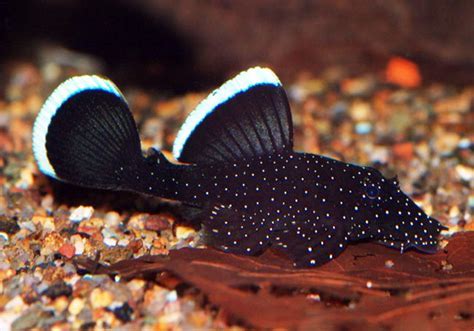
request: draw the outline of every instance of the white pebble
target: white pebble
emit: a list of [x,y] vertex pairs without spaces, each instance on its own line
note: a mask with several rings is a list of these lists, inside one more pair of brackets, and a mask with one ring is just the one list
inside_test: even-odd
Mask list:
[[72,222],[79,222],[90,219],[94,211],[94,208],[90,206],[79,206],[79,207],[73,210],[69,218]]

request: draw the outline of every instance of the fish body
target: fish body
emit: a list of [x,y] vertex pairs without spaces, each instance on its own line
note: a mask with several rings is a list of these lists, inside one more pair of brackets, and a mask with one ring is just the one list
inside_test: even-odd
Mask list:
[[401,191],[397,181],[384,178],[377,169],[342,162],[323,156],[293,151],[291,111],[285,93],[278,79],[271,70],[257,67],[243,72],[212,93],[191,113],[178,134],[173,150],[175,157],[184,164],[175,164],[166,159],[160,151],[155,149],[145,158],[141,152],[139,136],[124,97],[110,81],[96,76],[77,77],[63,83],[46,102],[36,120],[33,135],[33,150],[40,169],[49,176],[78,185],[107,189],[132,191],[176,200],[200,208],[204,242],[226,252],[251,255],[259,254],[270,246],[287,254],[297,267],[320,265],[338,256],[348,244],[362,240],[373,240],[402,251],[413,248],[426,252],[436,251],[438,235],[443,228],[440,223],[427,215],[407,196]]

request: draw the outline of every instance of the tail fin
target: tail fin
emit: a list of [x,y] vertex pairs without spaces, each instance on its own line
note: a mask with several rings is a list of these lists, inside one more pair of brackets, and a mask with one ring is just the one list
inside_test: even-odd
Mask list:
[[141,166],[145,161],[141,151],[140,142],[137,128],[124,97],[118,89],[111,81],[95,76],[78,76],[70,79],[61,84],[46,101],[36,119],[33,130],[33,152],[40,170],[47,175],[63,181],[82,186],[105,189],[130,189],[134,177],[138,176]]

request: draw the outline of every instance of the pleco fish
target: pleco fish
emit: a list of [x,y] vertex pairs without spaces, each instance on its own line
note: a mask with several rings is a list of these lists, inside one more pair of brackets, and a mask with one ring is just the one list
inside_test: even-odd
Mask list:
[[251,255],[259,254],[269,246],[282,251],[293,260],[295,266],[300,267],[320,265],[338,256],[349,243],[361,240],[373,240],[401,251],[412,248],[425,252],[436,252],[438,234],[444,227],[436,220],[428,216],[408,197],[401,191],[397,181],[384,178],[376,169],[341,162],[324,156],[294,152],[291,112],[285,92],[277,76],[268,68],[255,67],[241,73],[210,94],[189,116],[178,133],[172,153],[182,164],[171,163],[156,149],[145,157],[142,153],[138,132],[124,96],[111,81],[97,76],[82,76],[71,78],[60,85],[46,101],[35,122],[33,132],[33,151],[40,170],[45,174],[59,180],[86,187],[114,190],[132,191],[180,201],[200,208],[204,242],[226,252]]

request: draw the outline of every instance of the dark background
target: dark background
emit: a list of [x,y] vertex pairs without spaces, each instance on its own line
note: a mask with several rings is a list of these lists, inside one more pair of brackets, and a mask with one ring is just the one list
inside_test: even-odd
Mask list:
[[463,84],[472,82],[474,70],[474,6],[471,0],[445,1],[421,0],[380,1],[366,0],[360,1],[338,0],[308,1],[249,0],[239,1],[119,0],[88,1],[78,0],[54,0],[0,1],[0,63],[4,68],[13,61],[26,60],[38,61],[48,48],[57,46],[94,56],[107,75],[121,84],[138,84],[144,87],[163,89],[176,93],[212,87],[233,73],[257,64],[271,65],[284,79],[292,79],[303,71],[317,73],[332,65],[343,66],[355,74],[370,71],[382,71],[390,56],[401,55],[418,63],[425,81],[439,81]]

